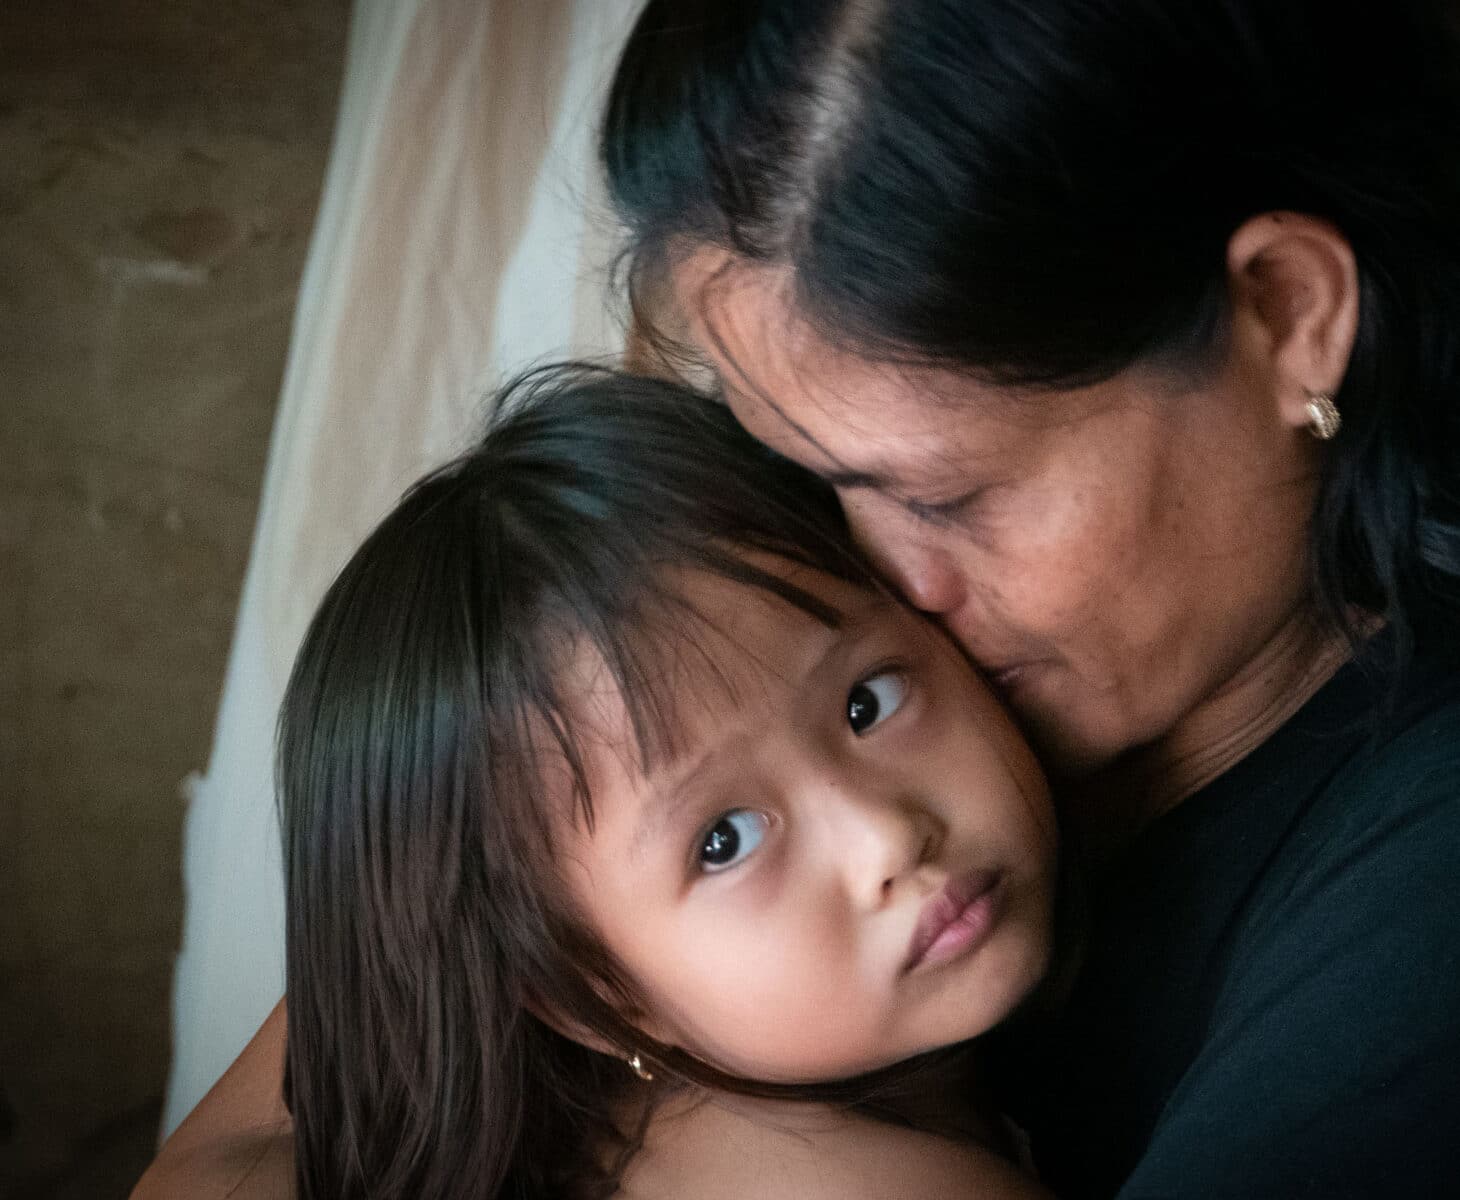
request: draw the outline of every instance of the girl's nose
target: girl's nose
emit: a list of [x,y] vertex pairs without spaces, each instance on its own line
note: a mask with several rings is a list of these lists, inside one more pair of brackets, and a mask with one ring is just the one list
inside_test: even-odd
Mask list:
[[841,863],[849,892],[861,908],[874,909],[884,905],[899,892],[900,885],[922,865],[936,857],[945,832],[944,823],[925,806],[908,796],[877,796],[863,784],[836,788],[824,801],[833,811],[831,855]]

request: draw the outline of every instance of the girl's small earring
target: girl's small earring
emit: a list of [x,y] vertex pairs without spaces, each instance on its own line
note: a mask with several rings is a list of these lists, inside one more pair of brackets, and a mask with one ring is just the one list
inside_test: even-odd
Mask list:
[[1331,393],[1309,392],[1306,407],[1310,432],[1317,440],[1329,441],[1338,433],[1342,423],[1342,418]]
[[627,1060],[629,1067],[639,1079],[648,1082],[653,1080],[654,1076],[645,1066],[640,1055],[636,1053]]

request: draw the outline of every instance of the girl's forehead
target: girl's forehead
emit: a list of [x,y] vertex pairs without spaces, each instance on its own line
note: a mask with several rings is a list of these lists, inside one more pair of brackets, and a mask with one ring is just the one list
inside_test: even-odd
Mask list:
[[836,618],[833,623],[764,588],[699,569],[676,570],[667,578],[664,594],[616,646],[604,646],[582,634],[570,646],[558,677],[558,693],[568,699],[571,732],[585,759],[603,771],[645,775],[722,733],[727,724],[770,712],[849,628],[896,618],[901,608],[888,596],[764,554],[745,556],[816,599]]
[[685,604],[666,616],[666,627],[644,626],[638,639],[644,655],[625,668],[601,647],[580,638],[559,686],[572,705],[568,731],[584,767],[578,793],[565,758],[558,752],[557,786],[544,782],[553,803],[560,849],[569,878],[591,879],[603,857],[642,841],[632,830],[657,829],[681,802],[685,781],[742,761],[770,738],[788,736],[805,714],[812,689],[819,695],[845,648],[884,623],[912,619],[888,596],[801,568],[786,568],[798,584],[835,610],[839,619],[833,624],[764,589],[700,571],[685,572],[677,594]]
[[745,556],[824,605],[834,622],[758,585],[695,567],[668,570],[660,591],[607,646],[583,633],[573,640],[560,671],[563,692],[580,702],[586,722],[605,734],[635,720],[635,710],[646,704],[719,706],[749,685],[776,681],[798,654],[849,616],[891,601],[817,571],[749,552]]

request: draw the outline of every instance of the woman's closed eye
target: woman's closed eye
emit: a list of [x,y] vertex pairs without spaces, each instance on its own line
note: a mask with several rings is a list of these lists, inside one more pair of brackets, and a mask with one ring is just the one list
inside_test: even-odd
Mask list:
[[737,865],[756,849],[764,838],[770,822],[766,813],[742,807],[725,812],[704,833],[698,849],[698,866],[704,873],[716,873]]
[[888,669],[879,671],[854,685],[848,693],[846,707],[847,721],[854,733],[861,736],[898,711],[906,698],[908,686],[906,678],[902,671]]
[[904,501],[905,506],[918,520],[935,525],[945,525],[954,522],[964,516],[985,491],[984,487],[977,487],[946,500],[932,502],[909,498]]

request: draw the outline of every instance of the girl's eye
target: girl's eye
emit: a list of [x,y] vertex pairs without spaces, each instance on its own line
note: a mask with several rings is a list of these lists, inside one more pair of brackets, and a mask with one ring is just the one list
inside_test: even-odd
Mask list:
[[848,722],[854,733],[861,735],[895,713],[901,706],[907,694],[907,681],[899,671],[882,671],[854,685],[848,694],[846,714]]
[[708,873],[719,872],[735,865],[755,850],[762,840],[769,826],[769,819],[764,813],[749,809],[735,809],[723,814],[705,834],[699,850],[699,862],[701,869]]

